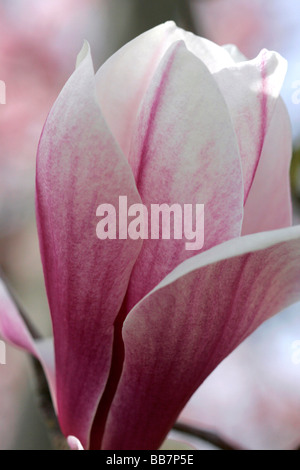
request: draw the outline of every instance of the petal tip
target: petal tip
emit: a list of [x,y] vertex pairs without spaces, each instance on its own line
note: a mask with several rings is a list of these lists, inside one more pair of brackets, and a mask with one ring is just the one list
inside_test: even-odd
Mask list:
[[71,450],[84,450],[84,449],[80,441],[74,436],[68,436],[67,438],[67,442]]
[[77,56],[76,63],[76,70],[84,60],[90,53],[90,46],[88,41],[86,40],[84,40],[83,45],[80,51]]

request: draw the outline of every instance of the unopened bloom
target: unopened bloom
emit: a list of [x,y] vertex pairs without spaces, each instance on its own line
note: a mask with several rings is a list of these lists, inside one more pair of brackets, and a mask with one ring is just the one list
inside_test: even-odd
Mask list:
[[[95,75],[88,46],[79,55],[77,68],[61,92],[48,117],[41,137],[37,159],[36,207],[41,252],[54,335],[55,367],[51,348],[33,341],[9,298],[3,293],[0,314],[0,330],[3,336],[41,358],[48,376],[61,428],[72,447],[80,447],[77,438],[85,449],[154,449],[159,447],[187,400],[216,366],[266,319],[300,298],[300,227],[286,228],[290,223],[291,213],[288,172],[291,150],[291,136],[288,116],[279,95],[287,64],[278,54],[263,50],[256,59],[247,62],[234,47],[221,47],[177,28],[173,23],[166,23],[147,32],[126,45],[107,61]],[[185,239],[98,239],[96,235],[96,209],[102,202],[117,207],[120,196],[126,196],[129,204],[205,204],[205,228],[204,247],[198,252],[185,250]]]

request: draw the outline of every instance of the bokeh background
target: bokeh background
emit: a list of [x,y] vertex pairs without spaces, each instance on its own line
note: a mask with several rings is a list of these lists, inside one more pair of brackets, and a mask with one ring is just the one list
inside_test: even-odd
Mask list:
[[[50,317],[45,293],[35,224],[34,201],[35,158],[38,141],[45,119],[55,99],[74,68],[75,60],[85,38],[90,42],[96,70],[114,52],[133,37],[162,22],[172,19],[179,25],[219,44],[235,43],[246,56],[253,58],[263,47],[280,52],[288,61],[289,67],[282,94],[292,120],[294,151],[291,173],[294,208],[294,224],[300,222],[300,0],[39,0],[0,0],[0,79],[6,83],[6,104],[0,104],[0,268],[4,272],[20,301],[43,335],[51,335]],[[213,431],[244,449],[293,449],[300,446],[300,355],[296,346],[300,340],[300,303],[269,320],[221,364],[199,389],[181,415],[180,420],[196,427]],[[35,380],[30,359],[23,353],[7,346],[6,365],[0,365],[0,449],[47,449],[51,446],[35,393]],[[199,449],[212,448],[206,443],[194,438],[193,445]]]

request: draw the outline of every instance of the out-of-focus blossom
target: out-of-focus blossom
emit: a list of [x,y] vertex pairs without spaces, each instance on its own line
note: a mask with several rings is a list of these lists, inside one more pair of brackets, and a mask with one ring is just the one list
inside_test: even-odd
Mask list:
[[[278,54],[263,50],[255,60],[247,61],[234,47],[224,48],[179,29],[169,22],[147,32],[122,48],[94,74],[89,48],[86,44],[78,57],[78,67],[63,89],[47,119],[38,149],[36,198],[40,246],[54,335],[55,360],[51,341],[34,341],[3,286],[0,308],[0,331],[5,339],[28,350],[41,360],[46,372],[61,427],[72,448],[131,449],[151,449],[159,447],[187,400],[217,365],[266,319],[300,298],[300,227],[284,228],[291,223],[291,210],[288,173],[291,150],[291,136],[288,115],[279,95],[287,65]],[[99,204],[108,203],[117,208],[120,195],[126,195],[129,204],[204,204],[205,208],[205,240],[203,250],[186,251],[184,239],[138,239],[127,238],[98,240],[96,236],[96,211]]]
[[282,95],[287,106],[292,121],[293,135],[296,143],[300,145],[300,113],[299,109],[300,103],[299,97],[300,89],[300,59],[299,54],[300,32],[300,2],[296,0],[274,0],[270,1],[260,0],[190,0],[195,23],[207,38],[221,45],[230,43],[234,44],[249,58],[255,57],[263,47],[278,51],[288,60],[289,66],[284,86],[282,90]]
[[227,44],[235,44],[239,49],[243,53],[248,57],[254,57],[264,47],[268,47],[267,40],[271,32],[268,23],[269,18],[261,13],[267,8],[266,3],[260,0],[254,0],[250,2],[247,0],[214,0],[210,1],[202,0],[196,1],[191,0],[190,2],[196,26],[201,27],[204,35],[215,42],[220,45]]
[[[48,112],[72,67],[70,57],[74,56],[84,37],[90,37],[95,33],[91,8],[94,1],[74,0],[43,2],[36,0],[22,1],[12,0],[0,4],[0,79],[6,83],[6,104],[0,104],[0,236],[15,228],[32,209],[35,157],[41,128]],[[89,26],[94,33],[87,33]]]

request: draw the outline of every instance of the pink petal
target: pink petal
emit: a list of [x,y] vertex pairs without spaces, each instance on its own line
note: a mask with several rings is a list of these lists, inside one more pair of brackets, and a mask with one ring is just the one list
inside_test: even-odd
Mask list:
[[[108,123],[114,135],[125,154],[128,155],[139,108],[148,87],[161,60],[169,47],[178,40],[183,40],[190,51],[204,62],[216,80],[229,108],[237,135],[241,154],[244,179],[244,196],[246,201],[256,172],[264,143],[264,139],[267,133],[286,71],[286,63],[278,54],[263,50],[256,59],[249,61],[233,46],[220,47],[212,42],[176,27],[175,23],[167,22],[141,35],[126,45],[110,58],[99,70],[97,74],[97,91],[99,102]],[[281,228],[280,224],[274,228]]]
[[162,280],[178,264],[202,249],[206,250],[217,244],[240,235],[243,212],[243,195],[242,178],[239,153],[236,138],[226,104],[214,80],[204,64],[187,50],[183,42],[177,42],[169,49],[156,73],[144,98],[138,118],[129,159],[143,203],[147,206],[149,215],[154,204],[180,204],[184,214],[184,204],[193,204],[194,216],[195,221],[195,204],[204,204],[204,245],[188,251],[184,232],[181,239],[175,239],[172,231],[169,240],[146,239],[132,273],[127,298],[129,309]]
[[263,231],[286,227],[292,224],[292,215],[289,172],[290,163],[292,152],[292,140],[290,120],[285,105],[281,99],[278,99],[264,142],[259,163],[257,169],[244,209],[243,234],[248,234]]
[[[245,203],[246,203],[260,160],[262,153],[266,136],[270,127],[285,75],[286,71],[286,62],[276,53],[263,50],[256,59],[237,63],[234,67],[226,68],[214,74],[214,76],[223,94],[230,112],[237,136],[240,150],[243,173]],[[274,228],[281,228],[280,224]]]
[[215,78],[224,96],[231,113],[232,118],[238,138],[242,162],[244,181],[245,200],[246,202],[260,160],[265,140],[273,115],[286,72],[286,62],[276,53],[263,50],[255,60],[240,62],[232,69],[225,69],[215,74]]
[[180,28],[177,28],[176,35],[177,40],[181,39],[184,41],[187,48],[191,52],[202,61],[203,61],[213,75],[221,70],[229,68],[235,65],[236,57],[232,54],[232,50],[225,46],[222,47],[209,40],[196,35],[190,32],[184,30]]
[[[290,119],[285,105],[281,97],[278,97],[268,129],[266,133],[260,158],[247,200],[244,208],[243,235],[281,228],[291,225],[292,221],[292,216],[290,183],[289,170],[292,151],[292,136]],[[246,57],[233,45],[225,45],[224,48],[228,51],[235,62],[247,61]]]
[[15,304],[11,298],[2,280],[0,278],[0,336],[6,341],[30,353],[38,359],[41,363],[48,381],[54,406],[56,409],[56,397],[55,374],[53,341],[53,339],[34,340],[28,329]]
[[222,46],[222,48],[226,50],[230,55],[234,62],[239,62],[246,61],[248,60],[246,56],[240,51],[236,45],[232,44],[227,44]]
[[97,94],[102,111],[109,126],[124,153],[128,155],[133,130],[139,106],[157,67],[161,59],[168,48],[177,38],[177,30],[176,26],[173,22],[169,21],[150,30],[139,36],[124,46],[105,62],[96,74]]
[[[184,40],[190,50],[194,53],[201,53],[210,70],[215,71],[234,62],[226,51],[209,41],[198,37],[179,28],[171,20],[140,35],[125,45],[112,56],[101,66],[96,75],[97,95],[101,109],[109,126],[125,155],[129,154],[132,136],[140,104],[162,58],[172,44],[179,40]],[[215,59],[218,53],[218,60]]]
[[58,413],[61,426],[65,435],[76,435],[84,447],[88,448],[89,434],[95,413],[109,374],[114,334],[114,323],[123,301],[132,267],[140,250],[140,240],[99,240],[96,235],[96,227],[99,221],[95,213],[100,204],[109,203],[118,208],[119,195],[127,196],[129,205],[140,201],[131,170],[126,159],[117,146],[104,121],[96,99],[94,73],[88,46],[80,55],[77,68],[63,89],[47,119],[38,150],[36,203],[40,245],[47,291],[53,325],[56,359]]
[[[246,201],[257,170],[264,145],[264,141],[267,135],[285,76],[287,67],[286,61],[277,53],[264,50],[254,59],[249,61],[233,46],[221,47],[207,40],[181,30],[187,48],[206,64],[216,81],[227,103],[237,135],[242,162],[245,199]],[[282,228],[280,222],[273,228]],[[289,212],[289,203],[285,207]],[[259,231],[263,230],[262,226]]]
[[71,450],[84,450],[84,449],[81,443],[76,437],[72,436],[68,436],[67,441],[69,446]]
[[158,448],[182,408],[201,383],[221,361],[264,321],[300,298],[300,226],[252,235],[229,241],[187,260],[179,266],[131,311],[124,324],[123,335],[125,347],[125,362],[120,382],[108,417],[102,449],[153,449]]

